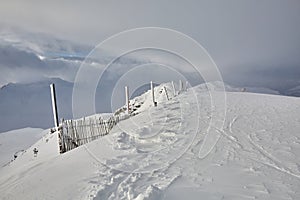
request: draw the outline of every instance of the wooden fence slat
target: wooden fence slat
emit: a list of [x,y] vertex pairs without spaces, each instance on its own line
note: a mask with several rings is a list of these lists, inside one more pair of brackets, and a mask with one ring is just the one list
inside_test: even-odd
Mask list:
[[97,118],[98,117],[90,118],[84,118],[76,120],[64,120],[62,123],[62,132],[63,130],[62,138],[62,142],[65,150],[63,151],[65,152],[69,151],[79,146],[90,142],[96,139],[104,136],[108,134],[115,125],[120,121],[127,118],[126,116],[124,117],[116,116],[112,116],[105,120],[101,117]]

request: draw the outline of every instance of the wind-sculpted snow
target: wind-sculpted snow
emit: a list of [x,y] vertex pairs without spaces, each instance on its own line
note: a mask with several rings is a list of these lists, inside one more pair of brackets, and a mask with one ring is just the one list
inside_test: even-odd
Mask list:
[[[135,200],[150,199],[245,199],[300,199],[300,139],[299,135],[300,125],[300,103],[298,98],[235,92],[227,92],[226,119],[222,129],[216,129],[210,117],[224,117],[218,111],[218,107],[211,106],[211,96],[217,97],[222,94],[217,91],[204,91],[202,86],[191,88],[168,101],[159,96],[159,85],[156,94],[161,101],[156,108],[145,101],[147,94],[137,98],[136,102],[143,102],[137,115],[121,122],[115,127],[109,135],[61,155],[54,153],[58,151],[56,133],[47,135],[35,145],[9,165],[0,170],[0,198],[5,199],[129,199]],[[37,146],[40,150],[36,158],[33,157],[32,148]],[[204,141],[210,131],[216,140]],[[201,156],[204,151],[206,156]]]
[[0,133],[0,168],[16,158],[13,157],[18,155],[21,154],[29,147],[42,137],[45,132],[42,132],[42,129],[36,128],[23,128],[25,129],[20,129],[2,133]]

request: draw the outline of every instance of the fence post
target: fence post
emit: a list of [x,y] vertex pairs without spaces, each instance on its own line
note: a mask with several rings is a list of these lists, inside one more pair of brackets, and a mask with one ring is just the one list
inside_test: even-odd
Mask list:
[[176,95],[176,91],[174,83],[174,81],[172,81],[172,85],[174,94],[174,98]]
[[183,88],[183,85],[182,80],[179,80],[179,93],[181,93]]
[[64,122],[65,124],[64,119],[63,117],[61,120],[61,128],[60,128],[58,136],[59,140],[59,151],[61,155],[63,153],[66,152],[65,142],[64,139],[65,139],[64,136]]
[[165,86],[164,85],[164,89],[167,99],[168,101],[169,99],[169,98],[167,90]]
[[128,109],[130,109],[129,102],[129,87],[127,86],[125,86],[125,90],[126,104],[125,104],[127,108],[127,114],[130,114],[130,110]]
[[152,97],[153,105],[156,106],[157,106],[157,102],[155,101],[154,90],[153,82],[152,81],[150,82]]
[[50,84],[51,93],[52,107],[54,120],[54,124],[57,132],[59,126],[58,117],[57,109],[56,96],[55,90],[55,86],[52,82],[52,84]]
[[187,91],[188,85],[189,84],[187,80],[185,84],[185,91]]

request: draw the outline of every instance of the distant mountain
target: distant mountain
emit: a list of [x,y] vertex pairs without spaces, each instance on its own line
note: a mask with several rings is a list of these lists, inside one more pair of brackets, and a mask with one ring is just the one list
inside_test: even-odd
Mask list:
[[[61,40],[45,34],[33,33],[29,33],[23,30],[15,29],[7,29],[0,26],[0,128],[0,132],[27,127],[32,127],[47,128],[53,126],[49,86],[53,81],[56,85],[59,113],[59,117],[72,118],[72,99],[73,83],[79,68],[88,53],[93,47],[77,44],[69,41]],[[107,70],[103,76],[102,82],[97,89],[96,102],[96,106],[97,112],[111,112],[110,107],[110,97],[115,83],[126,71],[130,66],[145,62],[130,56],[117,59],[114,65]],[[102,67],[112,59],[113,55],[105,51],[100,57],[94,58],[87,61],[91,68]]]
[[267,94],[280,95],[280,93],[278,91],[267,88],[261,87],[242,87],[234,86],[224,83],[217,81],[214,82],[204,83],[198,86],[197,87],[204,91],[211,90],[219,91],[223,89],[228,92],[243,92],[258,93]]
[[0,89],[0,132],[2,132],[14,129],[29,127],[48,128],[53,126],[53,119],[50,94],[50,89],[49,85],[52,83],[56,84],[57,99],[59,116],[61,117],[70,118],[72,117],[72,92],[73,84],[69,82],[61,80],[56,78],[45,81],[41,81],[34,83],[23,84],[19,83],[11,83],[4,86]]
[[[0,26],[0,132],[7,131],[13,129],[28,127],[50,128],[53,124],[50,97],[49,83],[56,83],[59,112],[59,117],[72,118],[72,97],[73,83],[79,68],[86,55],[93,47],[74,43],[69,41],[61,40],[45,34],[35,33],[29,33],[23,30],[13,29],[6,29]],[[139,66],[152,61],[139,56],[138,55],[131,55],[116,59],[104,73],[97,87],[95,98],[96,112],[112,112],[111,98],[116,82],[134,66]],[[240,92],[238,91],[272,94],[279,94],[277,91],[266,88],[254,87],[238,87],[225,85],[225,90],[231,92]],[[91,58],[88,62],[93,69],[97,67],[104,67],[114,56],[109,52],[104,51],[99,58]],[[220,81],[199,86],[203,91],[207,91],[207,87],[214,90],[218,90],[222,89]],[[132,94],[131,97],[138,96],[149,89],[149,83],[138,87]],[[118,108],[124,104],[124,91],[122,87],[118,94],[118,98],[115,107]],[[281,94],[295,96],[300,96],[300,88],[296,87],[281,93]],[[174,80],[174,77],[170,78],[166,72],[162,70],[157,83],[161,82]],[[146,75],[151,73],[154,67],[147,71],[141,71],[135,75],[135,79],[144,80]],[[192,81],[199,81],[197,77],[187,73],[186,77]]]
[[285,92],[284,93],[285,95],[292,96],[300,97],[300,85],[298,86],[296,86],[290,89],[289,89]]
[[[67,119],[73,118],[72,111],[72,101],[73,83],[57,78],[40,81],[32,83],[10,83],[4,86],[0,90],[0,132],[27,127],[48,128],[53,126],[53,120],[49,85],[55,82],[56,88],[59,117]],[[106,84],[101,84],[97,89],[95,97],[96,103],[96,113],[108,112],[112,112],[111,107],[111,93],[113,89],[113,82],[108,81],[107,79]],[[234,87],[225,84],[225,90],[229,92],[250,92],[272,94],[278,94],[278,92],[269,89],[253,88],[246,88],[246,91],[242,88]],[[199,91],[205,92],[208,90],[213,90],[220,91],[222,87],[222,82],[211,82],[197,86]],[[142,85],[130,96],[133,98],[142,94],[150,89],[150,84]],[[119,100],[122,104],[122,95]],[[175,83],[176,87],[178,90],[178,86]]]

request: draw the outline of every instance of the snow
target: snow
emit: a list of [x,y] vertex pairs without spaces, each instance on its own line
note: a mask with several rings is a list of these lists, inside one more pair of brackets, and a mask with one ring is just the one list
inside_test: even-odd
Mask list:
[[[224,84],[225,90],[229,92],[247,92],[254,93],[269,94],[278,95],[281,93],[278,91],[267,88],[261,87],[250,87],[248,86],[244,87],[240,87],[232,86],[228,84]],[[223,83],[219,81],[214,81],[216,82],[210,82],[206,84],[202,84],[197,87],[200,88],[206,92],[208,88],[211,91],[216,90],[214,91],[219,91],[223,89]]]
[[37,57],[41,60],[45,60],[46,58],[47,57],[37,54]]
[[[135,105],[137,114],[114,127],[109,135],[77,148],[62,155],[58,155],[57,138],[57,133],[48,133],[40,140],[14,161],[0,170],[0,199],[130,199],[134,200],[167,199],[300,199],[300,138],[299,134],[300,126],[300,103],[299,98],[241,92],[227,92],[226,119],[222,129],[217,129],[215,123],[211,121],[212,116],[217,116],[221,122],[222,116],[218,106],[211,105],[211,97],[222,98],[223,93],[217,90],[210,90],[210,94],[202,85],[191,88],[168,101],[164,92],[159,92],[165,86],[171,95],[172,88],[170,84],[164,84],[155,88],[155,93],[158,103],[157,107],[153,107],[149,92],[131,101],[131,105]],[[209,132],[217,141],[205,140]],[[37,157],[33,157],[32,149],[36,147],[39,151]],[[207,153],[202,156],[201,150]]]
[[0,133],[0,167],[1,167],[9,162],[14,159],[14,155],[20,153],[21,153],[28,148],[42,137],[44,133],[42,129],[36,128],[23,128],[25,129],[21,129]]

